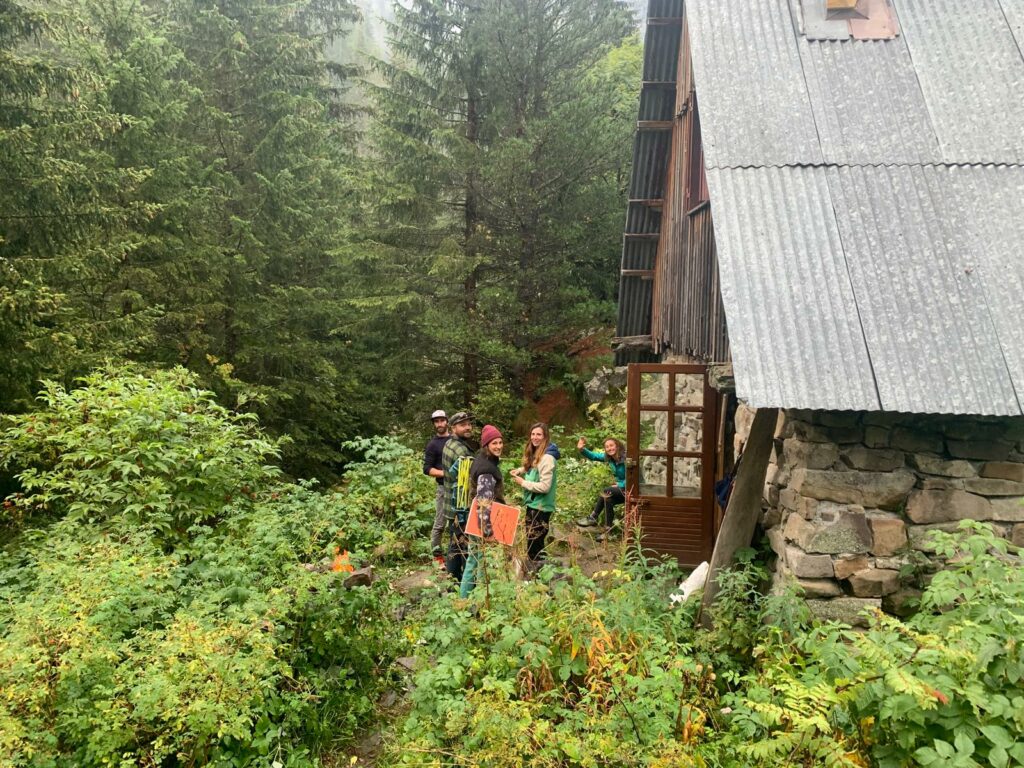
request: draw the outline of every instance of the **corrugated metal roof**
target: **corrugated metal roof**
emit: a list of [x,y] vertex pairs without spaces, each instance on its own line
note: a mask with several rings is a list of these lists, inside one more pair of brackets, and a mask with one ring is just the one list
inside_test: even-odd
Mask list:
[[758,0],[688,0],[686,7],[693,58],[694,78],[700,105],[706,167],[766,166],[821,163],[822,157],[794,31],[794,24],[785,2]]
[[[895,5],[943,153],[943,160],[952,163],[1023,163],[1024,158],[1024,57],[998,0],[900,0]],[[1015,11],[1015,0],[1002,0],[1011,11]]]
[[1016,40],[1018,47],[1024,50],[1024,0],[1000,0],[1000,5],[1005,16],[1008,22],[1012,33]]
[[714,169],[708,171],[723,297],[727,319],[738,393],[754,406],[878,410],[879,404],[835,218],[831,208],[825,168],[772,168],[764,169]]

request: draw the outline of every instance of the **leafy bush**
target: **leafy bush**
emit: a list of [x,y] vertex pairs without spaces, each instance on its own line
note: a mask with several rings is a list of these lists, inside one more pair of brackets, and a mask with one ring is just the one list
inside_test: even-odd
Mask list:
[[386,584],[346,589],[343,574],[317,572],[316,564],[337,548],[370,549],[381,540],[376,527],[345,517],[339,495],[318,493],[311,485],[285,485],[263,461],[274,448],[253,422],[222,410],[182,371],[152,374],[106,372],[73,393],[50,387],[44,412],[12,420],[3,456],[27,488],[17,508],[44,508],[55,520],[42,528],[24,527],[0,558],[0,766],[196,765],[313,765],[321,745],[350,736],[369,716],[397,645]]

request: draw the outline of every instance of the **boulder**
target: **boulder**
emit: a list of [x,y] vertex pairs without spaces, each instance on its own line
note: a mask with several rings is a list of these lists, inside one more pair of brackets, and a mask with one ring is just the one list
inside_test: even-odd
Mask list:
[[859,554],[869,552],[871,545],[871,533],[863,509],[859,507],[848,507],[831,522],[806,523],[810,526],[810,531],[805,533],[801,545],[806,552],[826,554]]
[[806,551],[807,551],[806,543],[812,538],[816,531],[815,526],[800,515],[796,514],[790,514],[787,519],[784,528],[784,533],[785,539],[795,543]]
[[877,556],[889,556],[906,547],[908,542],[905,523],[901,518],[895,515],[885,515],[876,513],[868,515],[868,522],[872,538],[871,553]]
[[969,492],[987,496],[1024,496],[1024,482],[1018,482],[1004,479],[976,477],[964,480],[964,487]]
[[794,546],[786,546],[786,563],[795,576],[799,578],[817,579],[822,578],[832,578],[834,574],[832,560],[828,555],[821,555],[809,554]]
[[983,497],[956,490],[915,490],[908,499],[906,510],[907,517],[916,524],[929,524],[963,520],[963,519],[986,520],[992,519],[991,502]]
[[863,613],[871,611],[878,611],[881,607],[881,600],[877,598],[873,599],[868,599],[852,597],[839,597],[829,600],[808,600],[807,605],[812,614],[821,621],[839,621],[857,627],[868,627],[870,619]]
[[963,478],[974,477],[978,474],[974,465],[964,460],[950,460],[934,454],[917,453],[909,456],[908,460],[911,466],[926,474],[935,475],[951,478]]
[[886,448],[868,448],[863,445],[852,445],[842,449],[841,458],[846,465],[854,469],[878,472],[888,472],[904,466],[904,455],[902,451]]
[[982,478],[989,478],[1006,480],[1020,483],[1024,483],[1024,464],[1012,462],[988,462],[983,464],[979,473]]
[[853,574],[849,578],[849,582],[854,595],[858,597],[881,597],[895,592],[899,586],[899,575],[898,571],[877,568],[863,570]]
[[870,562],[866,556],[862,555],[855,556],[845,556],[834,560],[833,564],[835,579],[847,579],[853,574],[859,571],[864,570],[870,567]]
[[354,571],[345,578],[343,585],[346,589],[351,589],[361,586],[370,586],[377,580],[372,566],[368,566]]
[[822,443],[808,442],[794,437],[783,440],[783,466],[790,471],[802,467],[813,469],[826,469],[832,466],[839,458],[839,447],[832,443]]
[[789,486],[805,497],[886,509],[895,509],[901,505],[916,481],[915,475],[906,470],[884,473],[875,472],[798,469],[794,471]]
[[907,618],[915,613],[919,605],[920,598],[922,594],[921,590],[908,587],[904,587],[882,597],[882,609],[889,614],[903,618]]

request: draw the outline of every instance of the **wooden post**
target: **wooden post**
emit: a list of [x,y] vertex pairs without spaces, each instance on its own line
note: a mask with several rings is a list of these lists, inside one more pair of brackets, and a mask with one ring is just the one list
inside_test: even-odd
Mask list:
[[737,474],[714,550],[704,588],[700,614],[701,624],[706,628],[712,627],[709,609],[718,592],[717,576],[733,562],[737,550],[750,545],[760,512],[765,477],[771,453],[778,412],[776,408],[763,408],[757,410]]

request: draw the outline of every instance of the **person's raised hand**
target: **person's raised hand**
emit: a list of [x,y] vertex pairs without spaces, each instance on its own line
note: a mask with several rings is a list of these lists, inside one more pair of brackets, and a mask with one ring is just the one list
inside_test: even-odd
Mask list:
[[577,443],[577,449],[580,450],[584,448],[586,444],[586,440],[584,437],[580,437]]

